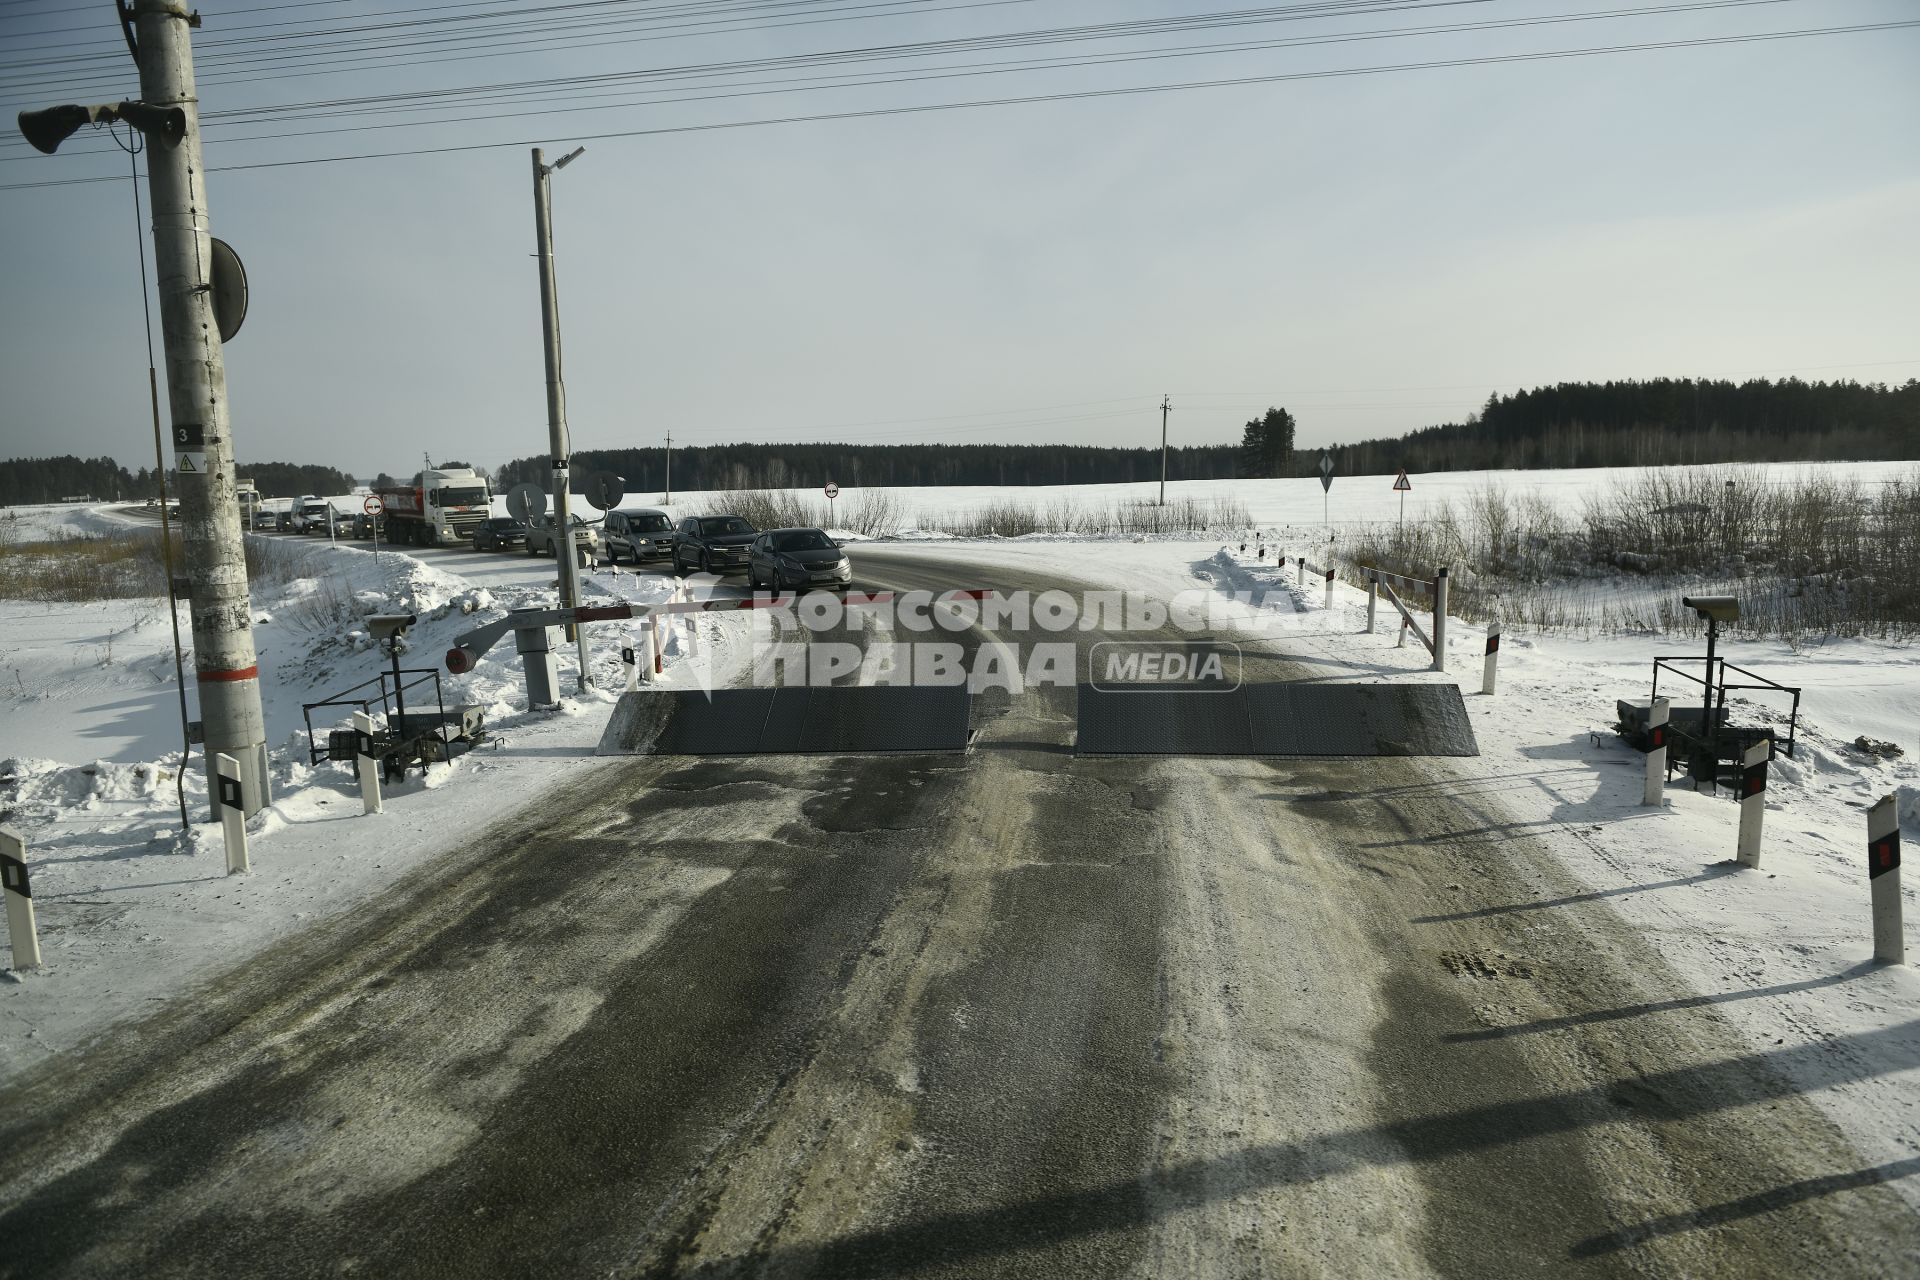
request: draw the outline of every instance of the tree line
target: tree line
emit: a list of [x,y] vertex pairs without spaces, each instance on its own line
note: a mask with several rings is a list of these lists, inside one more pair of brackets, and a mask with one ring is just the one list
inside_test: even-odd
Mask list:
[[[1744,462],[1920,459],[1920,379],[1896,386],[1790,379],[1742,381],[1679,379],[1568,383],[1492,396],[1464,422],[1425,426],[1403,436],[1304,450],[1294,448],[1295,416],[1279,406],[1248,422],[1238,443],[1173,448],[1167,456],[1167,477],[1177,480],[1309,475],[1327,451],[1342,474],[1590,467]],[[710,491],[817,487],[831,480],[848,487],[992,486],[1003,487],[1152,481],[1161,475],[1159,449],[1043,444],[768,444],[688,446],[672,451],[673,488]],[[64,457],[0,461],[0,504],[48,503],[71,497],[136,500],[157,495],[156,477],[146,466],[130,472],[111,459]],[[268,498],[349,492],[355,477],[334,468],[267,461],[238,468]],[[661,448],[583,450],[573,458],[576,478],[599,469],[622,475],[635,496],[665,491],[667,457]],[[494,474],[500,489],[525,481],[545,486],[552,476],[546,454],[509,461]]]
[[[98,501],[137,501],[159,496],[159,478],[153,469],[143,466],[130,471],[110,457],[84,458],[65,456],[0,460],[0,506],[53,504],[73,497]],[[238,465],[236,476],[252,480],[263,497],[297,497],[309,494],[339,494],[349,492],[356,483],[352,476],[333,467],[275,462]]]
[[[671,460],[673,488],[679,492],[818,487],[832,481],[847,487],[990,486],[1074,485],[1158,480],[1161,466],[1160,450],[1088,446],[976,444],[856,445],[806,443],[798,444],[739,444],[675,448]],[[572,470],[577,483],[593,471],[606,470],[625,477],[630,494],[664,492],[667,458],[663,448],[580,450],[573,455]],[[1237,475],[1236,447],[1221,445],[1169,449],[1167,466],[1169,479],[1208,479]],[[508,462],[495,473],[499,489],[526,481],[545,486],[551,477],[549,456],[544,454]]]
[[[1562,384],[1489,397],[1482,410],[1462,423],[1425,427],[1401,437],[1369,440],[1331,449],[1342,472],[1380,474],[1401,467],[1423,472],[1802,461],[1904,460],[1920,457],[1920,379],[1896,386],[1850,382],[1807,382],[1791,379],[1740,382],[1686,379]],[[1294,474],[1304,474],[1317,458],[1295,460]]]

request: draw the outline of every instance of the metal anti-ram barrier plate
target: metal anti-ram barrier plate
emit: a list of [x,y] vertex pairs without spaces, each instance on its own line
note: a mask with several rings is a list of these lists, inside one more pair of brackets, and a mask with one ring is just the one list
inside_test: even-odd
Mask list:
[[1458,686],[1450,684],[1369,684],[1271,683],[1245,685],[1229,691],[1199,691],[1189,687],[1138,684],[1116,687],[1079,686],[1075,754],[1090,756],[1160,755],[1239,756],[1475,756],[1479,754]]
[[964,753],[968,744],[970,696],[964,687],[851,686],[631,692],[622,695],[596,752],[601,755],[708,755],[924,753]]

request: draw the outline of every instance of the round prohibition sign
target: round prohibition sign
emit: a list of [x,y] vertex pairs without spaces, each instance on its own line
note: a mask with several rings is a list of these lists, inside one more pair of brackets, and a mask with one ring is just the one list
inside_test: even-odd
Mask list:
[[824,493],[830,500],[838,497],[840,491],[839,487],[836,483],[830,482],[824,487]]
[[363,509],[366,514],[375,515],[380,514],[384,507],[383,501],[376,495],[369,495],[363,503]]

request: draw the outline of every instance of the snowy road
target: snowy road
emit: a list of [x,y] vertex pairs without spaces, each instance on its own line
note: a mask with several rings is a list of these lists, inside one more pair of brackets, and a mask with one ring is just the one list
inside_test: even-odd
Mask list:
[[[1700,1276],[1911,1274],[1920,1227],[1890,1189],[1846,1176],[1867,1164],[1784,1080],[1788,1056],[1753,1052],[1518,821],[1444,760],[1094,761],[1071,757],[1071,692],[1042,690],[983,704],[973,755],[956,759],[629,760],[595,769],[463,852],[423,869],[377,909],[296,936],[162,1018],[0,1096],[0,1275],[227,1274],[1315,1275],[1652,1274]],[[860,563],[873,582],[904,588],[952,585],[952,558],[873,548]],[[1079,589],[1056,571],[1001,568],[968,585]],[[1262,678],[1299,673],[1273,658]]]

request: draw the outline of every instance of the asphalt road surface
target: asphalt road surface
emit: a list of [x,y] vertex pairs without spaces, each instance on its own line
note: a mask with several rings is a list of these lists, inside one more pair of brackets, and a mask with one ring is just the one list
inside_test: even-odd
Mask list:
[[[1913,1276],[1920,1235],[1913,1215],[1778,1070],[1794,1056],[1845,1045],[1750,1050],[1593,896],[1558,873],[1545,842],[1567,836],[1505,815],[1468,760],[1084,760],[1071,757],[1072,690],[983,699],[968,757],[614,761],[420,872],[371,911],[307,931],[82,1059],[62,1061],[0,1094],[0,1275],[1163,1276]],[[951,570],[912,553],[861,549],[865,585],[946,588]],[[998,571],[967,585],[1079,589],[1070,579]]]

